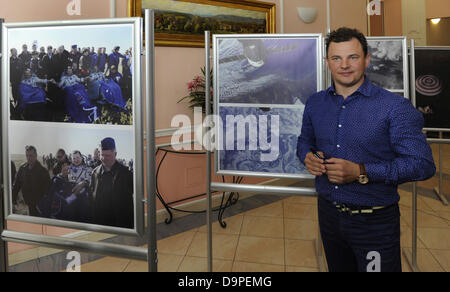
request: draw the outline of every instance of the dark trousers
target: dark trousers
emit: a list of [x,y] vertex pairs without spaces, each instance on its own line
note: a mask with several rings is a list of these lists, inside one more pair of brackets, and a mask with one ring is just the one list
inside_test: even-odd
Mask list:
[[363,214],[351,215],[347,213],[342,213],[337,210],[334,204],[324,199],[319,196],[318,204],[319,222],[320,230],[329,269],[330,272],[366,272],[370,271],[393,272],[401,272],[400,225],[400,214],[398,205],[394,205],[380,210],[376,210],[371,214]]

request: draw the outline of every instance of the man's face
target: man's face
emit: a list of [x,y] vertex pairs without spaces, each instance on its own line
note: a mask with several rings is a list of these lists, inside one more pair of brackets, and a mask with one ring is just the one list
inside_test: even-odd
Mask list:
[[25,45],[22,47],[23,51],[23,52],[27,52],[27,46]]
[[32,74],[30,70],[26,70],[24,73],[24,78],[27,79],[28,79],[32,77]]
[[94,158],[95,160],[99,160],[100,158],[100,154],[98,149],[95,149],[94,152]]
[[332,42],[329,47],[327,62],[327,64],[331,72],[334,82],[343,87],[351,87],[359,83],[364,76],[365,71],[370,62],[370,55],[364,56],[364,52],[361,44],[355,37],[350,41],[338,43]]
[[30,150],[32,151],[26,151],[26,155],[27,163],[31,166],[32,166],[36,163],[37,159],[37,155],[34,151]]
[[63,153],[62,152],[58,152],[56,156],[56,157],[58,161],[58,162],[62,162],[63,161],[65,157]]
[[101,153],[101,159],[102,163],[106,168],[111,169],[112,166],[114,165],[117,154],[115,151],[111,150],[102,150]]
[[48,47],[47,49],[47,53],[50,54],[54,53],[53,52],[53,48],[52,47]]
[[11,54],[13,57],[17,57],[17,50],[13,48],[12,50],[11,48]]

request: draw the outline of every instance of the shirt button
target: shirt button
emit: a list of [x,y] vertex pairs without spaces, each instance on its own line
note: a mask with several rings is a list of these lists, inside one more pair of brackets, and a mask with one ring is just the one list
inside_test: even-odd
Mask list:
[[340,148],[340,145],[337,145],[337,148]]
[[346,107],[347,106],[342,106],[342,109],[345,109]]
[[338,189],[340,188],[337,186],[335,186],[336,191]]
[[339,128],[342,128],[342,125],[339,125]]

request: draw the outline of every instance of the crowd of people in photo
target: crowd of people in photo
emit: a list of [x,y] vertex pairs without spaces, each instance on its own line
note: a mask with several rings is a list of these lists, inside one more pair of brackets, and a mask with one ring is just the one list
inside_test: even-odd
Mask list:
[[38,160],[37,149],[33,146],[26,146],[25,151],[27,161],[20,166],[16,173],[15,163],[11,161],[12,173],[12,191],[13,205],[17,206],[20,191],[24,202],[28,208],[28,215],[38,217],[126,228],[134,227],[133,190],[133,160],[128,161],[117,158],[114,138],[105,138],[101,143],[101,149],[96,148],[93,153],[86,156],[77,150],[69,154],[63,149],[59,149],[54,157],[52,154],[42,156],[42,165]]
[[70,52],[66,50],[64,46],[60,46],[56,49],[51,46],[43,47],[38,51],[36,45],[32,45],[32,50],[28,52],[28,46],[24,44],[20,55],[15,47],[10,50],[10,81],[12,97],[11,104],[11,111],[12,119],[18,120],[93,123],[102,116],[102,108],[110,106],[113,111],[128,113],[127,102],[132,100],[132,49],[127,50],[122,54],[119,46],[115,46],[111,53],[107,55],[105,47],[97,48],[79,48],[78,45],[73,45]]

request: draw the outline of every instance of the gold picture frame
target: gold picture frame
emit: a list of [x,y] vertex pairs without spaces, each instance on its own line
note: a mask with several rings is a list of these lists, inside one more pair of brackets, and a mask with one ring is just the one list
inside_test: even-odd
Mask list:
[[[128,0],[128,17],[142,16],[144,8],[152,8],[156,10],[155,21],[155,45],[160,46],[193,47],[204,47],[204,31],[209,29],[213,34],[240,33],[244,33],[248,34],[255,33],[276,33],[276,4],[252,0]],[[158,14],[158,9],[168,9],[163,12]],[[153,7],[145,3],[154,1]],[[193,14],[194,10],[198,14]]]

